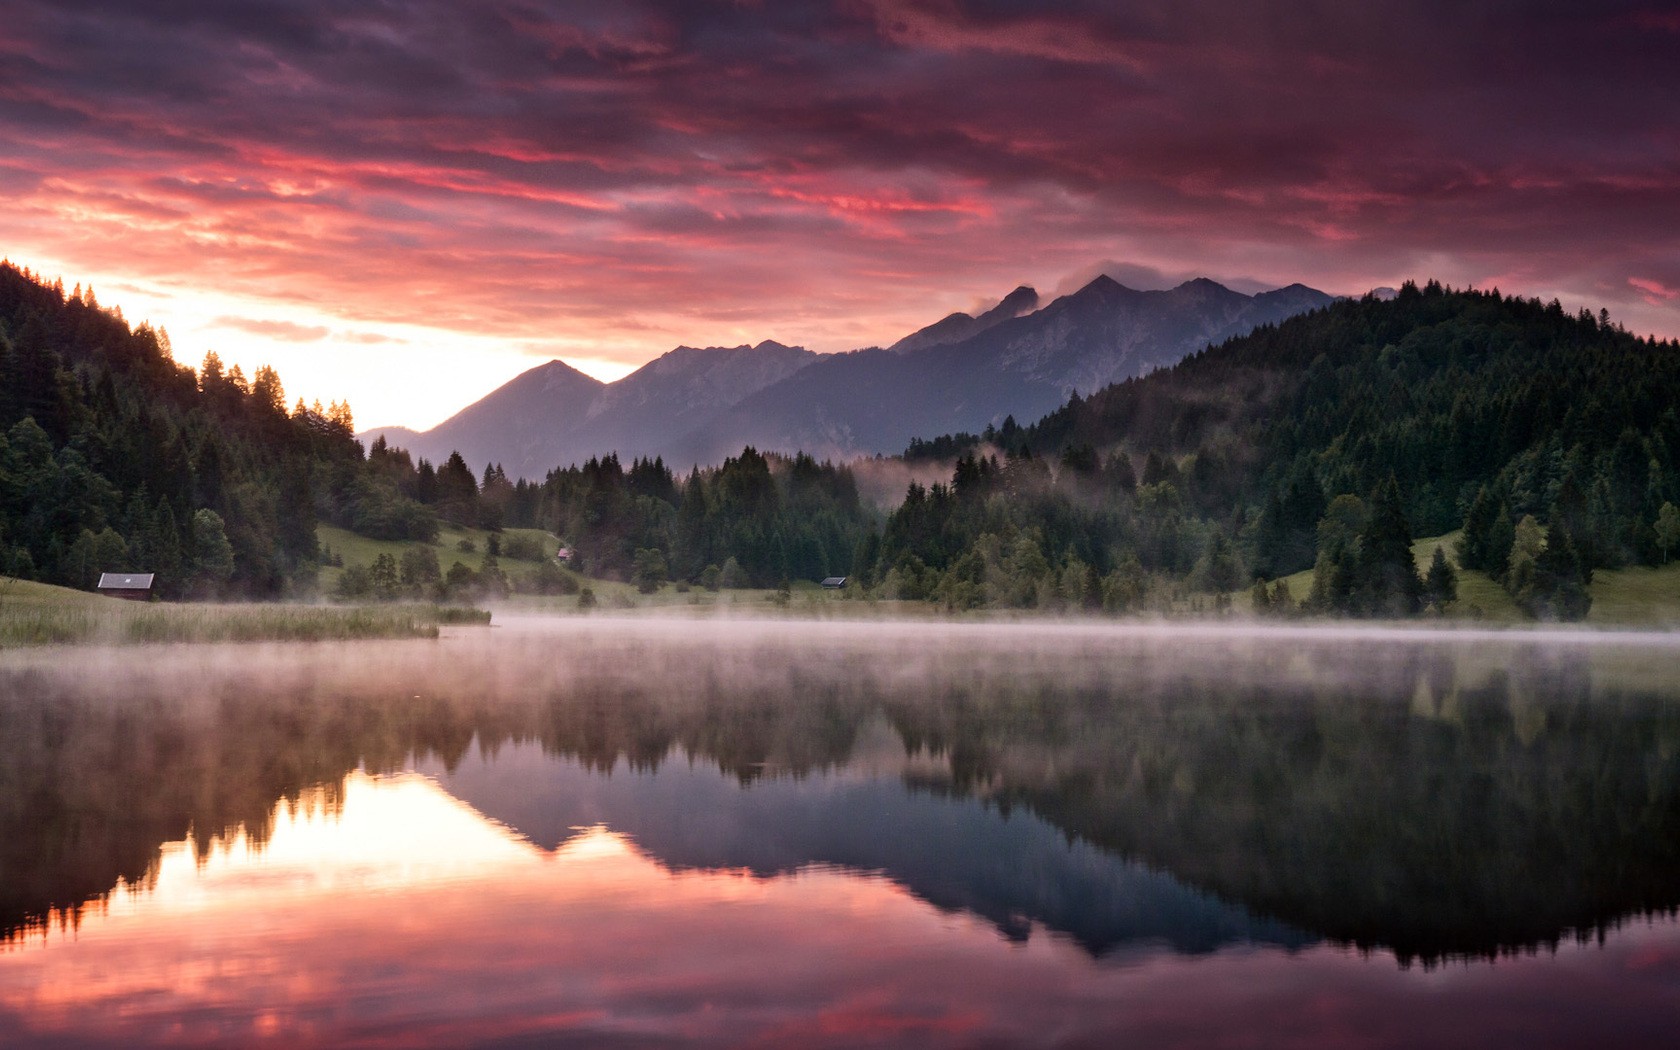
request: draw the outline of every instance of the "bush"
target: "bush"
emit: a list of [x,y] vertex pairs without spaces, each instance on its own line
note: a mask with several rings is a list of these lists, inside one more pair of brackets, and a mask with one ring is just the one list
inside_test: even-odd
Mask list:
[[473,570],[457,560],[444,577],[444,591],[449,594],[460,594],[475,591],[478,585],[478,574]]
[[719,584],[725,588],[736,589],[746,587],[749,581],[743,569],[734,557],[729,557],[720,571]]
[[657,548],[641,548],[635,553],[631,575],[631,582],[635,584],[639,593],[652,594],[661,588],[667,580],[668,570],[662,551]]
[[545,561],[545,554],[543,544],[539,538],[525,534],[507,536],[502,543],[502,553],[504,557],[515,560],[532,561]]
[[536,593],[547,595],[565,595],[579,593],[579,585],[574,575],[563,569],[552,560],[545,560],[539,564],[537,569],[529,578]]

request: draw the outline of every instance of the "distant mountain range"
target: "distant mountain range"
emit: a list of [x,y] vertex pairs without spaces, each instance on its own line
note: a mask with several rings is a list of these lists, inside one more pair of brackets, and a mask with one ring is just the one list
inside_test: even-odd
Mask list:
[[623,459],[656,455],[677,466],[716,462],[750,444],[764,450],[803,451],[835,457],[902,451],[912,437],[980,429],[1013,415],[1026,422],[1053,411],[1074,391],[1085,393],[1167,366],[1211,344],[1331,303],[1334,297],[1299,284],[1250,296],[1200,278],[1165,291],[1136,291],[1102,275],[1079,290],[1042,306],[1036,290],[1021,286],[980,316],[956,312],[887,347],[824,355],[770,341],[730,348],[678,347],[617,382],[604,384],[556,360],[529,370],[428,432],[388,426],[363,432],[435,462],[458,450],[476,472],[495,461],[512,477],[542,478],[549,469],[614,451]]

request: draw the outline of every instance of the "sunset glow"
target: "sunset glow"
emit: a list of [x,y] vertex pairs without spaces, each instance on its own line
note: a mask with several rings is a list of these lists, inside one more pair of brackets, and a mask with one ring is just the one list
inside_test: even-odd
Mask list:
[[1024,282],[1063,291],[1101,268],[1135,285],[1160,287],[1199,273],[1247,287],[1300,281],[1343,294],[1423,276],[1602,306],[1635,330],[1679,335],[1680,207],[1676,20],[1639,3],[1486,17],[1474,8],[1340,9],[1306,21],[1246,3],[997,5],[891,0],[839,5],[529,4],[503,8],[406,1],[381,7],[18,3],[9,7],[0,92],[0,249],[17,264],[95,288],[102,302],[169,329],[179,360],[196,364],[209,349],[246,368],[276,364],[294,396],[350,399],[360,424],[429,425],[528,366],[556,356],[606,380],[675,346],[781,341],[830,352],[881,343]]

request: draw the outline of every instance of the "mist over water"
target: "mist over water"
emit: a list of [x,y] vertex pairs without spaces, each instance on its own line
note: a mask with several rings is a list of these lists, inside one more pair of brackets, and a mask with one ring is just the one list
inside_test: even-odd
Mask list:
[[1351,1023],[1374,1045],[1408,1045],[1422,1031],[1569,1046],[1612,1031],[1623,1045],[1661,1045],[1680,997],[1680,642],[1671,635],[1156,625],[514,617],[495,629],[454,629],[437,641],[22,651],[0,654],[0,1036],[10,1042],[340,1044],[378,1035],[408,1042],[649,1041],[937,1044],[1226,1040],[1253,1011],[1294,1019],[1236,1042],[1313,1043]]

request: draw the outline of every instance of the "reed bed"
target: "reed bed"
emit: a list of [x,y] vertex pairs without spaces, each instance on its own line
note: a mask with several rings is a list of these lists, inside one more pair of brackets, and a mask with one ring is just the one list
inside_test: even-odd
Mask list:
[[428,605],[339,606],[140,604],[112,602],[101,604],[56,605],[25,603],[0,603],[0,647],[65,644],[134,644],[190,642],[325,641],[401,638],[437,638],[441,624],[488,624],[492,615],[486,610]]

